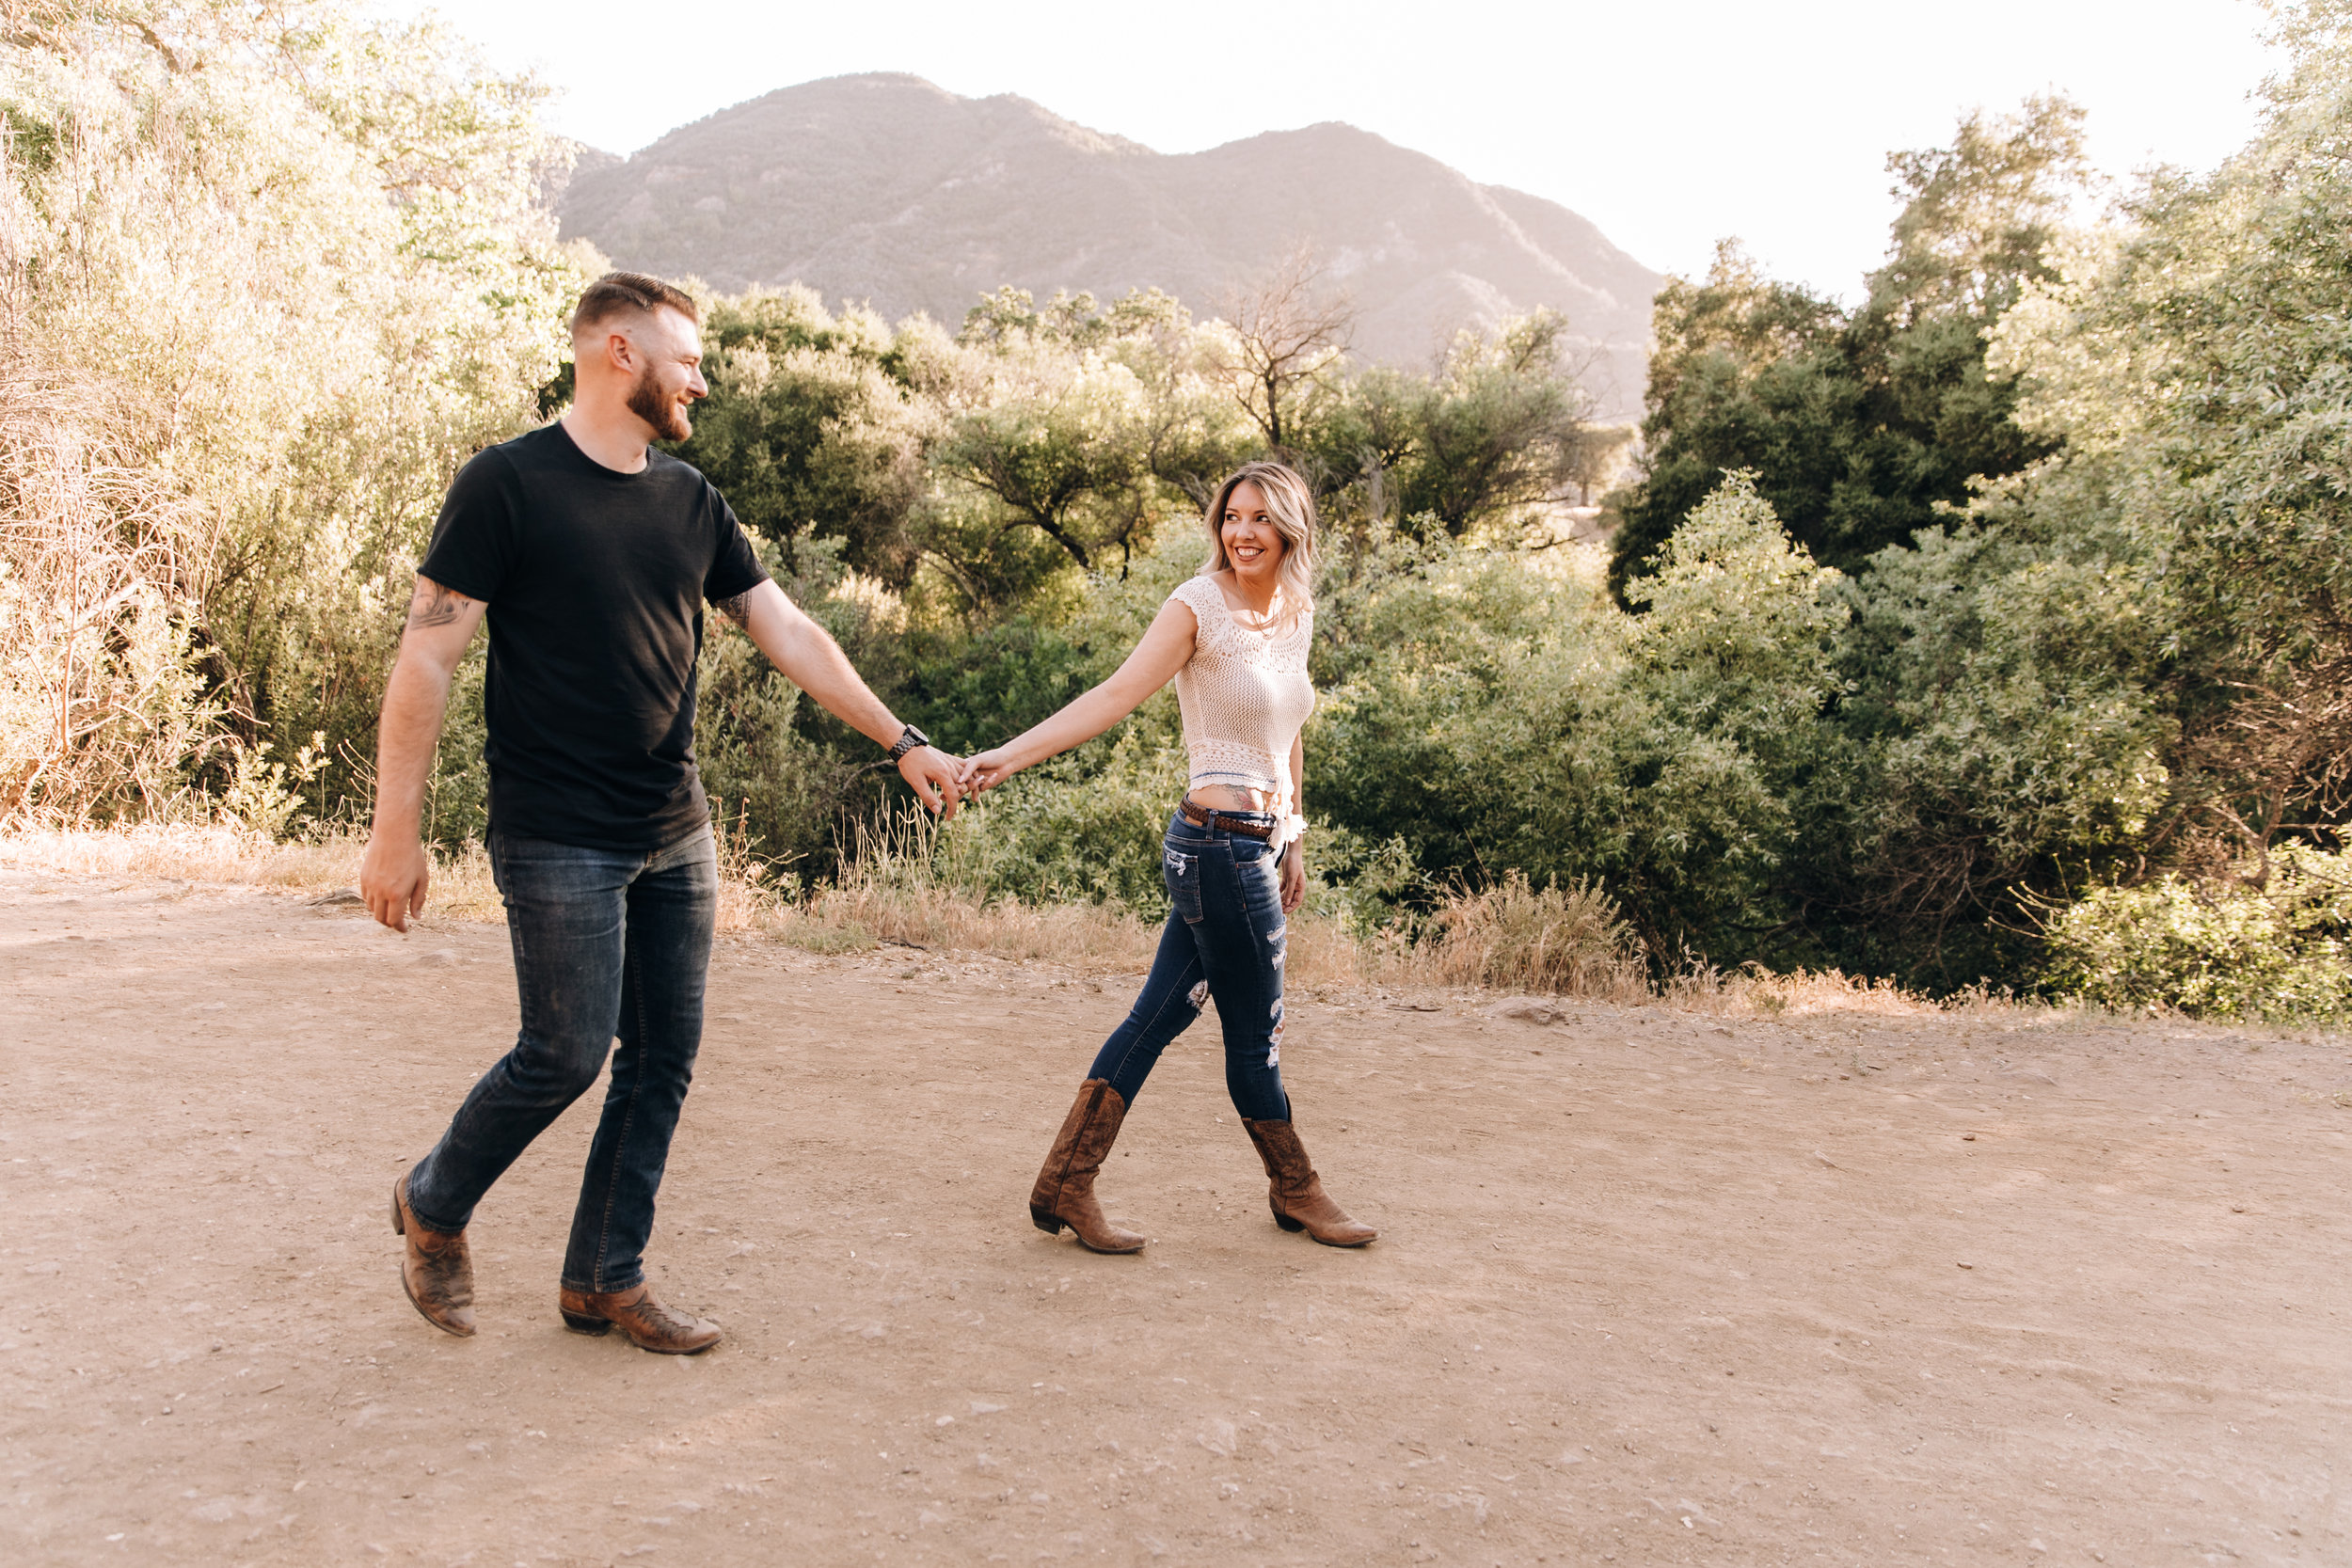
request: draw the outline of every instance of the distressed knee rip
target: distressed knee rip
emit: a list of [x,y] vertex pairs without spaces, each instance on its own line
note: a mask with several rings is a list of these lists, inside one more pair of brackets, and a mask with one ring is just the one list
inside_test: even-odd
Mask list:
[[1285,1030],[1280,1017],[1281,1007],[1279,1002],[1274,1006],[1275,1022],[1268,1037],[1268,1049],[1264,1065],[1269,1069],[1279,1068],[1279,1046]]
[[1202,1009],[1209,996],[1210,990],[1209,983],[1204,979],[1196,983],[1189,992],[1187,998],[1189,1006],[1197,1012]]
[[1273,949],[1271,966],[1279,973],[1283,970],[1287,954],[1287,923],[1269,933],[1266,939]]

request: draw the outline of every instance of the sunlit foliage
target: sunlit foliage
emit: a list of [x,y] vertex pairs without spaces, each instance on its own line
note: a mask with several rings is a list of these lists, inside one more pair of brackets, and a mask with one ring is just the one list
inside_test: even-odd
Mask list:
[[0,409],[7,548],[0,597],[0,815],[78,819],[171,810],[176,792],[229,773],[193,761],[217,746],[290,755],[316,733],[338,795],[364,773],[371,707],[417,550],[455,460],[530,420],[533,388],[554,372],[563,311],[580,276],[539,202],[540,182],[562,155],[535,121],[536,88],[484,71],[437,25],[373,23],[336,6],[12,2],[1,66]]
[[[1350,360],[1344,308],[1307,256],[1232,302],[987,294],[961,323],[886,322],[795,289],[707,301],[709,397],[682,452],[726,492],[771,567],[898,711],[959,751],[1001,741],[1109,673],[1203,550],[1200,506],[1233,463],[1272,452],[1310,476],[1327,524],[1305,794],[1318,900],[1352,923],[1443,944],[1467,891],[1532,955],[1564,942],[1596,962],[1818,964],[1934,986],[2038,984],[2119,1006],[2332,1018],[2344,1009],[2341,842],[2352,776],[2352,0],[2310,0],[2277,11],[2284,61],[2254,143],[2210,174],[2154,174],[2103,214],[2088,205],[2079,113],[2057,98],[1962,120],[1950,144],[1889,160],[1902,210],[1854,308],[1767,277],[1735,245],[1661,294],[1643,442],[1606,547],[1572,542],[1573,511],[1624,457],[1626,433],[1595,427],[1562,320],[1543,311],[1460,337],[1423,372]],[[439,30],[378,22],[345,5],[0,3],[0,820],[76,822],[201,814],[283,834],[365,813],[374,711],[421,546],[455,465],[562,405],[564,309],[596,259],[556,245],[544,197],[566,154],[540,128],[533,85],[487,72]],[[1154,839],[1185,773],[1176,716],[1163,693],[1104,740],[1025,775],[929,845],[996,894],[1157,908]],[[736,852],[816,882],[894,799],[888,768],[731,634],[704,650],[700,757]],[[478,653],[456,688],[427,830],[453,845],[484,826]]]

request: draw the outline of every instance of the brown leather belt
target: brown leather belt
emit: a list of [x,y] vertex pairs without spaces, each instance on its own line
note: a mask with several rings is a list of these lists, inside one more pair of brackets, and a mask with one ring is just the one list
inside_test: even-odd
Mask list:
[[1180,801],[1180,812],[1186,821],[1208,831],[1222,831],[1269,842],[1275,826],[1272,822],[1198,806],[1188,797]]

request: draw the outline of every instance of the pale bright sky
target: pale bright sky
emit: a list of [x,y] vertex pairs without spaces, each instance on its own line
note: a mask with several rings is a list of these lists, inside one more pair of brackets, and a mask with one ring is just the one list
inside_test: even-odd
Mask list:
[[[635,0],[474,0],[441,12],[501,69],[532,69],[561,91],[549,118],[561,132],[614,152],[634,151],[674,127],[781,87],[832,75],[882,70],[914,72],[962,95],[1021,94],[1074,121],[1169,152],[1196,150],[1266,131],[1341,119],[1445,161],[1480,182],[1513,186],[1575,209],[1644,262],[1664,271],[1703,271],[1718,236],[1737,233],[1774,274],[1848,296],[1883,255],[1890,215],[1884,153],[1946,142],[1961,112],[2010,109],[2028,92],[2058,88],[2087,106],[2094,158],[2117,176],[2155,162],[2207,168],[2249,137],[2255,117],[2247,96],[2271,68],[2255,0],[1199,0],[1151,7],[1055,0],[880,0],[816,6],[760,0],[703,0],[671,8]],[[390,10],[420,10],[414,0],[380,0]]]

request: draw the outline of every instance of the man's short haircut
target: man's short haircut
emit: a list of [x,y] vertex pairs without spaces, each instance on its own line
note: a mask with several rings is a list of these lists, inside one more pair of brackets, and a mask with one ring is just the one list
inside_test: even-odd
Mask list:
[[590,284],[581,295],[571,321],[571,332],[575,337],[620,314],[651,312],[664,307],[677,310],[699,327],[701,321],[699,307],[690,295],[661,279],[641,273],[614,270]]

